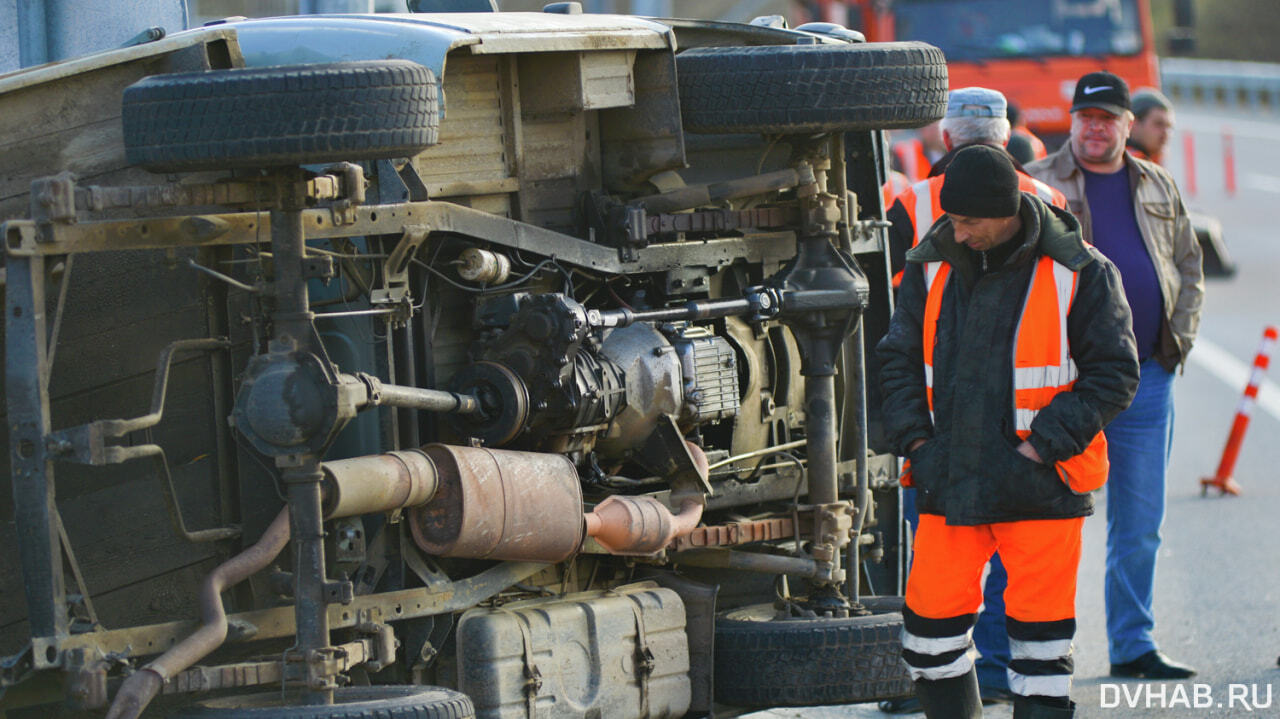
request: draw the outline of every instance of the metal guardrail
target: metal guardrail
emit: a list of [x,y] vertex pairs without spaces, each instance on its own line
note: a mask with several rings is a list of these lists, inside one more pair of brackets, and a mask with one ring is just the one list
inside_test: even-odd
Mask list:
[[1280,64],[1216,60],[1202,60],[1182,58],[1164,58],[1160,64],[1163,90],[1173,101],[1223,106],[1229,108],[1243,107],[1253,110],[1280,111]]

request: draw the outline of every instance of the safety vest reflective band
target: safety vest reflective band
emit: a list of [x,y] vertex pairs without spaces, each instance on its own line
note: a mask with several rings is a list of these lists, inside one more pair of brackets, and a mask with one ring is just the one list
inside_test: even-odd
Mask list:
[[[940,207],[940,192],[945,176],[939,175],[914,183],[909,189],[897,197],[912,221],[914,233],[912,247],[918,245],[933,224],[944,214]],[[1019,190],[1034,194],[1046,203],[1063,209],[1067,209],[1067,202],[1064,194],[1046,183],[1019,172]],[[900,270],[893,278],[894,287],[900,286],[902,274]]]
[[890,207],[895,199],[909,188],[911,183],[903,173],[895,171],[890,171],[888,180],[882,186],[882,197],[883,205],[886,210]]
[[951,269],[949,264],[941,262],[930,262],[923,265],[926,295],[926,301],[923,319],[923,350],[926,392],[929,411],[932,417],[934,409],[933,382],[933,357],[936,340],[937,321],[940,315],[942,298]]
[[[1015,428],[1020,438],[1025,439],[1030,435],[1031,424],[1042,407],[1047,406],[1057,392],[1069,390],[1079,373],[1070,354],[1067,333],[1067,318],[1075,291],[1076,273],[1047,257],[1042,257],[1033,276],[1016,333],[1014,345],[1014,390]],[[1037,319],[1027,323],[1028,317]]]
[[[1023,306],[1013,345],[1013,385],[1015,428],[1018,437],[1024,440],[1031,435],[1031,425],[1040,410],[1048,406],[1056,394],[1071,390],[1078,375],[1068,342],[1068,318],[1078,279],[1077,273],[1046,256],[1037,262]],[[950,265],[942,262],[930,262],[923,266],[926,293],[922,342],[927,400],[931,416],[934,410],[933,377],[933,358],[943,295],[950,273]],[[1105,483],[1109,469],[1105,437],[1100,431],[1082,453],[1057,463],[1057,469],[1069,486],[1076,492],[1092,491]]]

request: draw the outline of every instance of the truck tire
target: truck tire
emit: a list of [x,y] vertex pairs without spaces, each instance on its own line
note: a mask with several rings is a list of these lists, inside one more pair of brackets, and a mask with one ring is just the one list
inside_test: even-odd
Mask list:
[[[806,706],[868,702],[910,695],[914,688],[901,659],[902,615],[897,611],[845,618],[773,618],[775,611],[771,604],[757,604],[726,612],[717,618],[715,630],[715,698],[718,703],[748,707]],[[883,608],[867,602],[873,612]]]
[[436,142],[439,120],[437,89],[432,70],[408,61],[388,60],[240,69],[148,76],[124,91],[122,113],[126,157],[130,163],[155,171],[173,171],[280,166],[412,156]]
[[472,702],[465,694],[441,687],[388,685],[338,688],[335,692],[333,705],[302,705],[286,696],[283,700],[279,691],[209,699],[185,708],[173,716],[177,719],[470,719],[475,716]]
[[944,116],[947,98],[948,79],[944,55],[940,49],[918,41],[868,44],[763,46],[695,48],[676,56],[682,119],[686,130],[697,133],[742,133],[789,134],[921,127]]

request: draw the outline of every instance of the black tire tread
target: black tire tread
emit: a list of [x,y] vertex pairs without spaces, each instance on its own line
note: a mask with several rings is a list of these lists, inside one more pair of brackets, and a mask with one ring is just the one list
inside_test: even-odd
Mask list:
[[850,618],[773,621],[748,621],[719,617],[716,622],[714,683],[716,701],[728,705],[758,707],[805,706],[866,702],[911,695],[913,686],[901,659],[902,614],[895,612]]
[[391,60],[225,70],[150,76],[125,89],[122,110],[127,161],[152,170],[166,171],[279,166],[411,156],[436,143],[439,123],[438,92],[432,70],[412,62]]
[[198,703],[185,708],[174,715],[175,719],[473,719],[475,715],[473,704],[465,694],[442,687],[389,685],[339,688],[335,693],[335,704],[326,706],[290,705],[279,702],[279,692],[253,694]]
[[684,129],[697,133],[798,133],[915,128],[941,118],[945,112],[948,82],[945,58],[940,49],[922,42],[895,42],[891,43],[694,48],[676,57]]

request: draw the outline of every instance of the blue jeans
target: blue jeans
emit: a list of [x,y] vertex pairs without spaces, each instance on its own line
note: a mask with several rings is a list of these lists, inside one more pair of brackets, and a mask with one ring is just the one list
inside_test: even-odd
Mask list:
[[[974,629],[974,643],[981,657],[975,662],[979,685],[1009,690],[1007,670],[1010,659],[1010,648],[1005,619],[1004,591],[1008,580],[1007,574],[998,553],[992,556],[984,588],[983,606]],[[914,531],[917,525],[918,514],[915,505],[915,489],[905,487],[902,491],[903,515]]]
[[1004,592],[1008,582],[1007,573],[997,553],[991,558],[983,592],[983,609],[979,614],[974,631],[974,643],[981,656],[975,663],[979,685],[1009,690],[1009,682],[1007,673],[1010,656],[1010,647],[1006,624]]
[[1107,487],[1107,535],[1105,599],[1110,662],[1127,663],[1156,648],[1152,635],[1154,621],[1152,606],[1156,556],[1161,540],[1160,530],[1165,510],[1166,471],[1171,445],[1174,412],[1172,398],[1173,375],[1151,358],[1141,364],[1141,379],[1137,394],[1131,405],[1106,427],[1110,471]]

